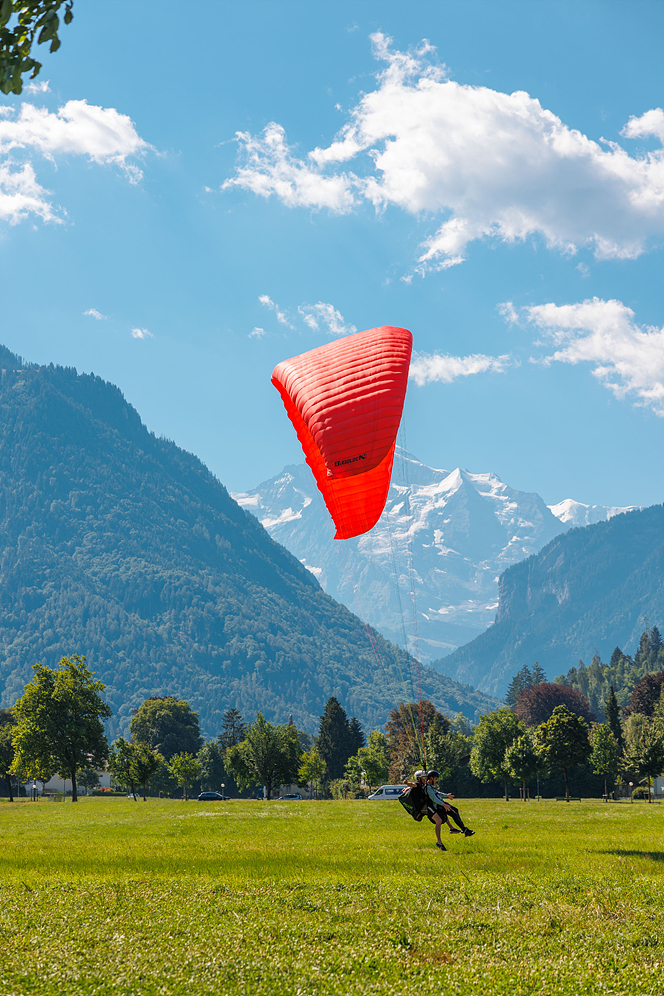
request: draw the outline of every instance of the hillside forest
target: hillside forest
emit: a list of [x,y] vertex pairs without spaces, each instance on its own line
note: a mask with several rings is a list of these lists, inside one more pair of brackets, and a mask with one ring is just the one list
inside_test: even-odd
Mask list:
[[[53,667],[62,657],[84,652],[87,664],[103,684],[112,713],[108,733],[128,736],[131,714],[150,696],[172,696],[190,702],[208,736],[218,730],[226,710],[236,708],[251,722],[260,710],[270,723],[286,723],[291,713],[297,726],[312,733],[331,694],[368,729],[383,725],[398,700],[412,696],[417,676],[416,663],[324,593],[313,574],[270,538],[255,517],[241,509],[199,459],[149,432],[117,388],[93,375],[80,375],[72,368],[30,365],[0,346],[0,705],[10,708],[21,695],[36,662]],[[495,706],[495,699],[422,667],[421,690],[441,710],[473,717]]]

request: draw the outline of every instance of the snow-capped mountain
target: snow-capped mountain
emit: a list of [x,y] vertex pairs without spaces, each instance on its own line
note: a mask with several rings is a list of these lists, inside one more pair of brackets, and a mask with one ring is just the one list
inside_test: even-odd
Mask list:
[[555,505],[549,506],[554,515],[568,528],[585,526],[610,519],[617,514],[638,509],[641,506],[621,507],[614,507],[598,505],[587,505],[577,502],[572,499],[566,499]]
[[509,566],[539,551],[551,538],[571,527],[608,518],[626,509],[582,505],[569,499],[549,508],[538,494],[513,490],[493,474],[473,474],[458,468],[451,472],[428,467],[398,447],[390,491],[383,516],[371,532],[351,540],[333,541],[333,525],[307,464],[286,467],[282,473],[247,493],[231,495],[240,505],[257,516],[272,537],[297,557],[317,578],[327,592],[391,640],[409,649],[425,663],[440,658],[480,634],[493,622],[498,601],[498,576]]

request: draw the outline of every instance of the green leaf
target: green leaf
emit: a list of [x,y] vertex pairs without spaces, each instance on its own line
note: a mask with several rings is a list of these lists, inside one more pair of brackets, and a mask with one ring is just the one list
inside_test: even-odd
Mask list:
[[37,40],[39,45],[50,40],[56,35],[57,28],[57,24],[53,24],[53,22],[45,24],[40,33]]
[[4,26],[8,21],[11,16],[13,9],[12,0],[2,0],[2,3],[0,7],[0,26]]

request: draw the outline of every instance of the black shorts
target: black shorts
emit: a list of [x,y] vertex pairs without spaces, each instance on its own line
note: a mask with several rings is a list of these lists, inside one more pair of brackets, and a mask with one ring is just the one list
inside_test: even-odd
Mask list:
[[434,815],[437,813],[441,818],[444,823],[447,819],[447,811],[441,806],[437,806],[427,805],[427,818],[432,824],[435,823]]

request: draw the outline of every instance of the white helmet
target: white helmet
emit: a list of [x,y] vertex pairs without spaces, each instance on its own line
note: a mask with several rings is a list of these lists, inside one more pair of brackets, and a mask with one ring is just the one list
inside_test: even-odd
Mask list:
[[420,779],[421,778],[426,778],[427,774],[427,772],[423,770],[418,770],[414,773],[414,777],[416,781]]

